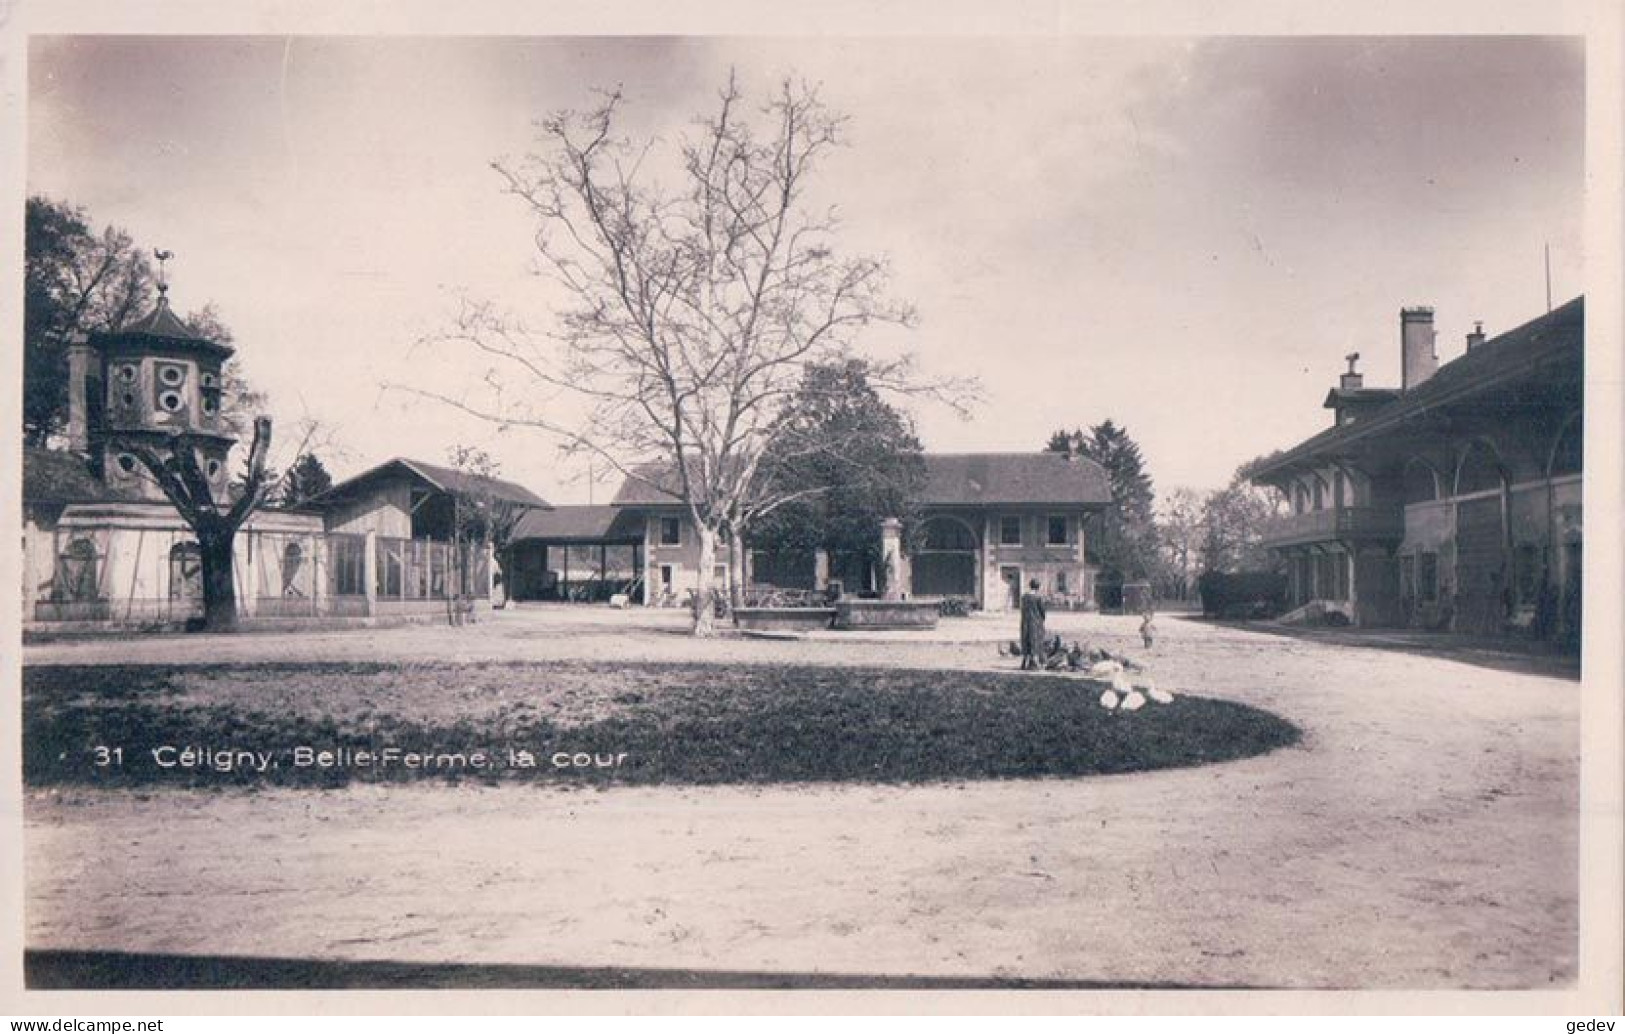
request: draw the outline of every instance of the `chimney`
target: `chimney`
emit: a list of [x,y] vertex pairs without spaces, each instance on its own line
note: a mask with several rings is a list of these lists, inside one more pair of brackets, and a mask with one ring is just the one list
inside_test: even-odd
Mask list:
[[1435,345],[1434,310],[1430,307],[1421,306],[1401,309],[1402,355],[1402,389],[1410,390],[1425,382],[1437,371],[1438,363]]
[[1066,458],[1069,462],[1074,461],[1082,455],[1083,436],[1081,432],[1077,432],[1067,437],[1067,447]]
[[1360,358],[1360,353],[1354,352],[1344,356],[1349,365],[1348,370],[1340,376],[1339,385],[1340,390],[1357,390],[1363,388],[1363,376],[1356,369],[1356,365]]
[[67,350],[68,368],[68,413],[66,433],[68,450],[78,453],[89,453],[89,400],[88,395],[91,367],[95,354],[94,348],[82,337],[69,342]]
[[1485,342],[1485,338],[1481,321],[1475,321],[1475,329],[1466,336],[1466,345],[1468,352]]

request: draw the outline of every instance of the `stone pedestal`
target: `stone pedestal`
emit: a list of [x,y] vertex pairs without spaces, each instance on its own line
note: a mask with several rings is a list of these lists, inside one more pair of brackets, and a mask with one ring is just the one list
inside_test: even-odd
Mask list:
[[884,569],[884,599],[893,601],[902,599],[904,594],[902,559],[902,522],[896,518],[885,518],[881,525],[882,538],[881,547]]

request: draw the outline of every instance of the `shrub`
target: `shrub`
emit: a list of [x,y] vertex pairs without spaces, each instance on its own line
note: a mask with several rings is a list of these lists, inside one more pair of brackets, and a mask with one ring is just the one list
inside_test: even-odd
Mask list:
[[1226,618],[1254,618],[1275,616],[1286,609],[1288,585],[1284,575],[1271,571],[1248,571],[1231,573],[1211,571],[1202,574],[1197,583],[1204,616]]
[[969,615],[972,605],[970,600],[960,597],[948,597],[941,599],[938,603],[939,615],[943,617],[965,617]]

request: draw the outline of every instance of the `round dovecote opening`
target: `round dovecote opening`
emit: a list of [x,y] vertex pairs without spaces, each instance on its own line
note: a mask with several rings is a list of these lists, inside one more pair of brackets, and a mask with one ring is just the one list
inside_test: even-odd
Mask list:
[[209,371],[205,371],[201,373],[199,378],[201,387],[205,389],[211,389],[217,387],[217,379],[215,374]]
[[137,460],[132,454],[126,453],[121,453],[116,458],[116,464],[119,469],[127,474],[133,474],[137,466]]
[[159,377],[162,384],[171,387],[177,387],[185,381],[185,373],[182,368],[175,366],[165,366],[160,368]]
[[159,397],[160,407],[165,411],[171,413],[179,412],[183,405],[183,401],[179,393],[174,391],[165,391]]
[[117,370],[117,377],[122,383],[130,384],[136,381],[138,374],[138,369],[135,364],[127,363],[119,366]]
[[219,459],[209,459],[206,464],[205,468],[207,477],[212,481],[218,480],[222,472],[223,467]]
[[201,407],[204,413],[210,415],[214,415],[218,410],[218,404],[215,398],[207,396],[202,399]]
[[126,407],[134,407],[136,403],[136,398],[134,394],[130,392],[124,392],[121,396],[121,402]]

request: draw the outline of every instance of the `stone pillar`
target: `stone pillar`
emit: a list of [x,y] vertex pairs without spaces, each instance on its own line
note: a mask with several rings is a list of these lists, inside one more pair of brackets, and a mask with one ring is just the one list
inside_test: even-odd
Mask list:
[[25,517],[24,532],[22,599],[23,608],[21,616],[22,622],[26,627],[35,620],[36,604],[40,597],[40,585],[43,580],[40,574],[39,554],[41,550],[41,541],[51,541],[32,517]]
[[979,561],[977,585],[980,596],[978,602],[984,611],[1002,611],[1007,609],[1007,599],[999,569],[999,561],[996,546],[999,529],[994,516],[990,514],[984,517],[982,538],[978,557]]
[[[252,617],[257,614],[259,587],[258,569],[261,561],[260,553],[264,546],[263,537],[251,526],[245,526],[240,535],[240,542],[243,559],[242,570],[242,583],[236,586],[238,611],[244,616]],[[234,548],[234,555],[239,551]]]
[[655,599],[653,584],[660,573],[656,560],[655,545],[658,541],[657,532],[657,517],[646,515],[644,533],[644,555],[643,606],[651,606]]
[[365,611],[368,616],[374,615],[377,608],[377,541],[378,535],[376,529],[369,529],[365,534],[364,542],[363,585],[365,597]]
[[88,402],[87,393],[90,370],[95,351],[84,339],[71,341],[67,347],[68,370],[68,415],[66,432],[69,450],[80,453],[88,452],[89,446]]
[[881,524],[882,541],[881,542],[885,576],[884,598],[888,600],[900,600],[904,594],[902,582],[902,522],[896,518],[884,518]]
[[822,592],[827,590],[829,585],[829,556],[826,550],[820,548],[814,550],[814,586],[817,591]]

